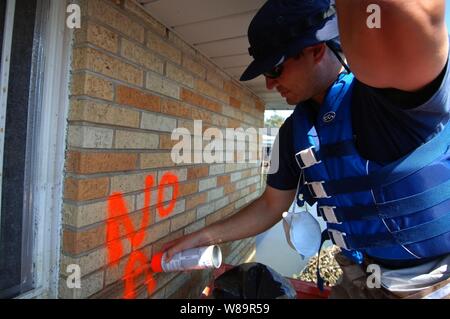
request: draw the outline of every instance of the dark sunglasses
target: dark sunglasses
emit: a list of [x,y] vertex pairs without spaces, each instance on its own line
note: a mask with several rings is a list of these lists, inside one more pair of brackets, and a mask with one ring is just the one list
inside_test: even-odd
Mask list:
[[271,69],[270,71],[263,73],[264,76],[271,79],[275,79],[281,76],[281,75],[283,71],[283,64],[276,66]]

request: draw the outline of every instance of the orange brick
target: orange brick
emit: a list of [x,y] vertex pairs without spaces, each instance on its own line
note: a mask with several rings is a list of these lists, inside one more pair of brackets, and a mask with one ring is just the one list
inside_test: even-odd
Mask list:
[[206,108],[215,112],[220,113],[222,112],[222,107],[219,103],[215,102],[212,101],[204,97],[189,90],[183,88],[181,92],[181,99],[184,101],[193,105],[199,106],[205,108]]
[[81,179],[67,178],[65,182],[65,198],[77,201],[82,201],[105,197],[108,196],[109,190],[109,178],[87,179]]
[[189,119],[193,118],[192,117],[192,109],[189,107],[187,107],[178,102],[170,100],[164,100],[161,105],[161,112],[163,113],[181,117]]
[[163,150],[172,149],[176,144],[180,142],[179,140],[173,140],[171,139],[171,135],[160,135],[160,144],[159,149]]
[[156,112],[160,112],[161,108],[161,101],[160,97],[147,93],[145,93],[139,90],[124,86],[118,86],[116,92],[116,99],[117,103],[132,106],[137,108]]
[[264,111],[265,109],[265,103],[262,101],[258,99],[256,99],[255,102],[256,108],[261,111]]
[[224,176],[219,176],[217,179],[217,185],[218,187],[223,186],[229,183],[230,183],[230,175],[226,175]]
[[241,127],[241,122],[237,120],[233,119],[228,119],[228,126],[231,128],[237,128]]
[[248,171],[242,172],[241,176],[242,180],[243,178],[247,178],[251,176],[251,170],[246,170]]
[[224,195],[225,195],[235,192],[236,189],[235,184],[228,184],[224,186]]
[[229,102],[231,106],[236,108],[239,109],[241,108],[241,102],[235,98],[234,97],[230,97],[230,102]]
[[105,225],[101,225],[87,230],[79,231],[73,231],[66,228],[63,232],[63,248],[64,252],[75,255],[91,250],[101,245],[105,242],[106,234],[106,230]]
[[81,174],[88,174],[109,172],[122,171],[128,171],[136,169],[138,155],[131,153],[90,153],[72,152],[74,151],[68,153],[66,167],[68,171]]
[[209,167],[207,166],[201,166],[199,167],[193,167],[188,169],[187,179],[197,179],[208,176],[209,174]]
[[196,195],[186,200],[186,210],[189,210],[194,208],[202,204],[206,203],[207,199],[207,193],[203,193]]
[[195,182],[190,182],[182,184],[179,185],[179,195],[180,197],[195,193],[196,192],[198,191],[198,181],[193,181]]

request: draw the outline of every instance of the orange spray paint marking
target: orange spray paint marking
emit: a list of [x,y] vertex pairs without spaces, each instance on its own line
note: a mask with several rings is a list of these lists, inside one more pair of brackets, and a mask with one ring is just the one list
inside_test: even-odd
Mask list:
[[[129,216],[129,211],[127,208],[123,193],[113,193],[108,199],[108,215],[106,237],[107,235],[108,265],[116,265],[123,255],[123,247],[121,239],[120,225],[125,228],[126,235],[131,244],[132,252],[127,261],[123,278],[125,285],[124,298],[129,299],[135,298],[135,278],[141,274],[145,274],[145,282],[149,294],[152,294],[156,288],[156,282],[153,277],[150,270],[150,265],[145,255],[136,249],[145,241],[145,232],[150,223],[151,189],[154,185],[154,181],[152,176],[148,176],[145,181],[143,214],[139,229],[135,230],[133,223]],[[158,187],[158,209],[160,217],[165,217],[171,214],[175,207],[176,201],[179,192],[178,177],[170,173],[166,173],[162,178],[160,185]],[[172,198],[168,207],[163,207],[164,193],[165,186],[173,186]]]
[[138,276],[144,273],[146,278],[147,288],[150,294],[153,292],[156,286],[155,281],[149,271],[147,263],[147,258],[143,253],[138,251],[134,251],[131,255],[129,259],[125,269],[125,273],[123,277],[125,284],[124,299],[135,299],[135,284],[134,279]]
[[[177,176],[170,173],[166,173],[163,177],[158,188],[158,210],[160,217],[167,217],[174,210],[179,191],[179,187],[178,180]],[[167,209],[162,204],[164,200],[164,189],[166,185],[174,187],[173,188],[172,198]]]
[[123,250],[122,243],[120,239],[120,225],[124,225],[127,236],[132,246],[133,251],[144,241],[145,234],[145,230],[148,226],[150,221],[150,189],[153,185],[153,177],[149,176],[146,180],[146,186],[144,200],[145,204],[140,230],[136,233],[132,222],[129,216],[129,212],[126,206],[126,203],[122,193],[115,193],[109,197],[108,202],[107,240],[108,252],[108,264],[116,264],[123,255]]

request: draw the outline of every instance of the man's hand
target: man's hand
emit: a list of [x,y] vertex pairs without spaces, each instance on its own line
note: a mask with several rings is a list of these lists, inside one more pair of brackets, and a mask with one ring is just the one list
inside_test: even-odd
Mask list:
[[262,196],[251,204],[229,218],[209,226],[196,232],[167,243],[163,246],[162,251],[167,252],[167,256],[169,260],[177,253],[192,248],[238,240],[254,236],[267,230],[281,220],[283,212],[287,210],[291,205],[294,199],[296,191],[294,190],[283,191],[267,186],[266,190]]
[[[446,63],[449,49],[448,34],[445,22],[445,0],[336,0],[342,46],[351,68],[357,78],[362,82],[370,86],[380,88],[394,88],[406,91],[415,91],[429,84],[439,75]],[[370,28],[366,22],[371,13],[366,9],[373,4],[379,6],[381,15],[380,28]]]

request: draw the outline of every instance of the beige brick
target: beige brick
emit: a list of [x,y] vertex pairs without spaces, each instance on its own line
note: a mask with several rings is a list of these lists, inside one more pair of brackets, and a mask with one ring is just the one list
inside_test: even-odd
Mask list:
[[66,271],[69,265],[77,265],[80,267],[81,275],[82,277],[99,269],[103,267],[106,263],[106,248],[102,248],[80,257],[71,257],[61,254],[61,272],[64,276],[68,276],[72,273],[67,273]]
[[100,246],[105,243],[106,235],[106,225],[101,224],[83,230],[75,231],[68,229],[63,229],[63,251],[71,255],[78,255],[91,250]]
[[113,130],[104,128],[83,126],[78,126],[70,125],[68,133],[68,142],[69,146],[73,147],[88,148],[106,149],[112,147],[113,135]]
[[72,95],[85,95],[98,98],[107,100],[112,101],[114,96],[113,90],[113,86],[112,82],[97,77],[90,74],[83,73],[80,73],[73,75],[72,80],[71,90]]
[[145,33],[144,27],[134,21],[114,8],[110,3],[107,3],[101,0],[88,0],[88,11],[89,15],[94,17],[104,23],[110,26],[128,36],[142,43],[144,42]]
[[153,30],[162,36],[165,36],[166,32],[166,27],[151,16],[150,15],[143,7],[135,2],[135,0],[125,0],[124,3],[124,8],[135,14],[146,22],[147,24],[151,26]]
[[155,134],[146,133],[142,132],[124,131],[116,131],[115,140],[115,148],[128,149],[157,149],[159,144],[159,136]]
[[181,64],[181,51],[178,49],[172,46],[158,36],[155,35],[148,31],[147,35],[148,39],[147,40],[147,46],[152,50],[165,57],[171,61],[178,64]]
[[192,107],[186,104],[171,100],[164,100],[161,106],[161,111],[162,113],[179,117],[186,119],[186,118],[191,119],[192,117]]
[[153,225],[146,230],[146,235],[144,240],[142,244],[137,247],[137,249],[148,245],[153,243],[158,240],[165,237],[166,236],[170,233],[170,220],[165,220],[161,222],[154,225]]
[[186,204],[186,209],[189,210],[194,208],[198,206],[206,203],[207,199],[207,193],[201,193],[196,195],[195,195],[187,199]]
[[[65,225],[68,225],[73,227],[80,228],[100,222],[106,220],[108,215],[107,212],[107,201],[103,201],[96,203],[90,204],[77,206],[69,204],[64,204],[63,209],[64,217],[63,221]],[[135,207],[134,200],[134,196],[124,196],[124,198],[126,205],[128,211],[134,211]],[[112,192],[116,192],[115,191],[112,187]]]
[[172,167],[176,164],[172,161],[170,153],[144,153],[146,154],[141,154],[140,159],[140,165],[141,169],[161,168],[166,167]]
[[87,42],[110,52],[117,53],[118,49],[119,36],[115,33],[91,21],[87,21],[83,27],[81,28],[80,33],[76,33],[76,43],[82,43]]
[[208,192],[208,202],[210,202],[220,198],[224,195],[224,188],[222,187],[218,188],[216,188],[209,191]]
[[128,127],[139,127],[140,121],[140,116],[139,112],[123,108],[112,106],[114,105],[103,103],[84,100],[74,100],[71,104],[69,119],[71,121],[82,121],[103,124],[107,124]]
[[222,77],[217,73],[214,71],[210,69],[207,72],[206,76],[207,82],[211,83],[212,84],[219,89],[222,90],[224,86],[224,81]]
[[197,209],[197,219],[200,219],[205,217],[213,213],[215,209],[215,207],[214,203],[208,203],[208,204],[201,206],[198,208]]
[[212,86],[212,85],[202,80],[196,80],[196,84],[195,84],[197,91],[201,93],[210,97],[212,97],[225,103],[229,103],[229,99],[228,95]]
[[190,234],[199,230],[205,227],[205,219],[202,219],[190,225],[185,228],[185,235]]
[[188,70],[197,76],[201,79],[205,79],[206,77],[206,68],[204,67],[200,64],[196,62],[192,59],[184,55],[182,64],[184,68]]
[[[225,117],[218,114],[212,114],[211,117],[211,122],[214,126],[226,128],[228,127],[228,118]],[[224,137],[227,135],[223,134]]]
[[[111,190],[115,192],[121,192],[126,193],[143,190],[145,189],[145,182],[148,176],[153,176],[154,186],[156,186],[156,172],[151,173],[128,174],[117,176],[111,177]],[[135,208],[138,209],[140,208]]]
[[[159,205],[157,208],[156,218],[155,219],[157,223],[170,217],[178,215],[184,212],[185,210],[185,205],[186,201],[183,199],[184,200],[180,200],[176,201],[176,203],[174,209],[172,210],[168,216],[160,216],[158,209]],[[168,203],[161,207],[163,207],[167,208],[168,207]],[[167,197],[165,198],[170,200],[170,196],[168,199]]]
[[85,299],[101,290],[103,288],[104,272],[100,271],[85,277],[81,278],[81,289],[72,289],[68,288],[66,280],[61,279],[59,283],[59,297],[63,299]]
[[211,165],[209,169],[209,175],[215,175],[224,174],[225,172],[225,164],[214,164],[216,165]]
[[150,113],[143,113],[142,115],[141,128],[151,130],[165,132],[171,132],[177,127],[177,123],[176,119],[171,118],[161,115],[154,114]]
[[167,170],[159,171],[158,174],[158,184],[160,184],[162,179],[164,175],[168,173],[172,174],[176,176],[178,180],[178,182],[183,182],[187,180],[187,170],[186,168],[182,168],[182,169],[171,170]]
[[201,192],[205,190],[213,188],[217,186],[217,177],[211,177],[213,178],[204,179],[199,181],[199,191]]
[[[194,130],[194,122],[191,120],[178,120],[178,124],[177,127],[180,128],[184,128],[191,132],[195,131]],[[193,112],[195,111],[193,110],[192,110]]]
[[171,97],[175,99],[180,99],[180,87],[176,84],[157,74],[152,73],[148,71],[146,81],[146,89],[156,92],[163,95]]
[[[125,268],[129,260],[129,255],[124,258],[123,258],[118,262],[107,266],[105,274],[105,286],[111,285],[112,284],[122,279],[125,273]],[[123,289],[121,293],[123,296]]]
[[142,48],[141,46],[137,45],[132,42],[122,38],[122,47],[121,52],[122,56],[140,65],[141,65],[150,70],[163,74],[164,64],[163,60],[158,57],[147,49]]
[[194,88],[194,77],[181,69],[170,63],[166,63],[166,76],[171,79],[182,84],[191,88]]
[[119,60],[92,48],[78,48],[74,50],[74,69],[87,69],[110,77],[116,79],[139,86],[143,86],[144,75],[143,71],[127,63],[125,63]]
[[191,56],[195,56],[197,53],[195,49],[193,48],[187,43],[175,34],[169,30],[168,31],[168,35],[169,41],[179,48],[185,53]]
[[171,219],[171,232],[173,232],[182,228],[194,222],[196,218],[196,214],[195,210],[190,210],[192,211],[185,212],[176,216]]

